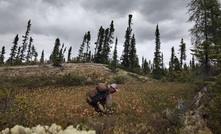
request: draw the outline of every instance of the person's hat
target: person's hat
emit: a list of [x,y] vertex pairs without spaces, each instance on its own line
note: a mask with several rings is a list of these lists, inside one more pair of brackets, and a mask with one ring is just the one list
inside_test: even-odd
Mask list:
[[111,84],[110,87],[111,87],[118,91],[118,86],[115,84]]

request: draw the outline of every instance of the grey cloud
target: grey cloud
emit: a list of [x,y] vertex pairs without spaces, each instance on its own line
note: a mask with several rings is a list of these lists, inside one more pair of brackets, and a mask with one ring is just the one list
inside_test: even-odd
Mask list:
[[175,19],[174,16],[174,14],[176,14],[178,10],[182,10],[186,8],[187,2],[188,1],[179,0],[173,1],[175,0],[150,0],[148,1],[143,1],[142,5],[143,5],[140,10],[140,11],[144,16],[146,21],[148,21],[154,23],[158,23],[162,20],[166,20]]
[[122,17],[129,14],[130,12],[134,10],[139,6],[139,2],[140,0],[108,0],[91,0],[89,1],[85,1],[81,3],[82,7],[83,7],[87,10],[91,10],[97,13],[101,13],[100,14],[104,13],[109,14],[113,14],[119,17]]

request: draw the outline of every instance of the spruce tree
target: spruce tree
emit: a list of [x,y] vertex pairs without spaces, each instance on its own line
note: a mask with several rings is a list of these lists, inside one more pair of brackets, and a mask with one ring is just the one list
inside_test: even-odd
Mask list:
[[183,68],[183,61],[187,60],[186,59],[186,45],[183,40],[182,38],[181,40],[180,44],[181,43],[179,51],[180,51],[180,67]]
[[89,30],[86,36],[86,56],[85,54],[86,58],[85,56],[86,62],[88,62],[90,61],[90,52],[89,54],[90,45],[91,35]]
[[110,25],[109,32],[109,44],[112,44],[114,39],[114,30],[115,32],[114,25],[114,21],[112,20]]
[[38,62],[37,61],[38,54],[34,45],[32,45],[31,50],[31,58],[33,55],[34,59],[34,62]]
[[5,46],[3,46],[0,54],[0,64],[4,64],[5,54]]
[[60,53],[59,48],[61,44],[60,45],[60,40],[58,37],[55,41],[54,48],[51,55],[50,56],[50,60],[53,64],[53,66],[61,66],[60,55]]
[[70,62],[71,60],[71,55],[72,47],[70,47],[68,51],[68,56],[67,61]]
[[118,59],[116,58],[118,58],[117,54],[117,50],[118,38],[116,38],[115,43],[115,45],[113,53],[113,57],[111,62],[111,66],[114,71],[115,71],[118,64]]
[[20,56],[21,50],[21,46],[19,46],[18,49],[17,53],[14,64],[16,65],[20,65],[21,63]]
[[110,50],[109,39],[109,29],[108,27],[105,31],[104,36],[104,41],[102,51],[102,55],[103,59],[102,57],[102,63],[107,64],[108,62],[108,58]]
[[24,59],[25,61],[25,54],[27,47],[27,43],[29,36],[28,38],[29,34],[29,33],[31,29],[31,20],[28,21],[27,29],[24,36],[22,36],[23,38],[23,42],[21,47],[20,60],[21,64]]
[[102,63],[103,59],[103,54],[102,56],[103,52],[103,48],[104,40],[105,31],[102,26],[101,26],[99,30],[98,35],[97,42],[95,43],[96,45],[95,52],[96,52],[94,56],[94,62],[97,63]]
[[133,35],[131,39],[131,43],[129,44],[131,44],[131,48],[129,54],[130,65],[130,69],[132,70],[139,67],[139,62],[138,57],[136,51],[136,42],[134,34]]
[[131,47],[131,39],[132,27],[131,29],[132,21],[132,16],[133,15],[129,14],[128,26],[126,31],[125,36],[124,48],[121,59],[121,66],[122,64],[124,68],[126,68],[130,67],[130,60],[129,55]]
[[64,56],[65,51],[66,53],[66,46],[64,49],[64,43],[63,43],[59,53],[59,61],[61,62],[65,61]]
[[32,54],[31,49],[33,40],[31,36],[30,38],[27,52],[26,60],[27,64],[30,60],[31,58],[31,52]]
[[157,24],[155,34],[156,37],[155,42],[155,49],[153,63],[153,73],[152,71],[153,75],[153,78],[156,79],[160,79],[162,76],[162,67],[161,69],[162,65],[162,59],[160,49],[160,43],[161,45],[160,38],[160,34],[159,29]]
[[150,68],[148,63],[146,59],[144,59],[143,66],[143,72],[146,77],[150,72]]
[[44,50],[42,50],[40,61],[41,64],[45,63],[44,62]]
[[83,38],[83,40],[81,46],[80,46],[77,60],[79,61],[83,61],[84,57],[84,51],[85,45],[87,38],[87,34],[85,34]]
[[8,58],[7,63],[12,64],[15,62],[16,55],[17,53],[18,41],[19,39],[18,34],[17,34],[14,39],[12,49],[11,47],[11,51],[9,59]]
[[174,64],[175,55],[175,51],[173,46],[171,49],[171,56],[169,64],[169,70],[170,72],[174,71],[174,70],[175,66],[174,68],[175,62]]

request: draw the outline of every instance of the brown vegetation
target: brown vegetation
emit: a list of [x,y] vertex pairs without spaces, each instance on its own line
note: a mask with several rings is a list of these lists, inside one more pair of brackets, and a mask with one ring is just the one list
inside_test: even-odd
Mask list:
[[[76,65],[72,64],[62,69],[55,68],[48,66],[46,66],[44,71],[20,71],[24,68],[15,69],[9,68],[6,70],[6,74],[10,74],[10,70],[14,71],[11,75],[17,73],[18,69],[24,78],[25,74],[30,74],[29,79],[35,76],[31,73],[38,74],[44,74],[44,76],[54,74],[54,77],[68,73],[71,75],[76,74],[83,74],[87,76],[82,85],[77,85],[67,86],[55,84],[50,84],[46,86],[41,86],[33,88],[29,88],[29,86],[24,85],[21,87],[16,87],[17,92],[11,102],[13,102],[8,112],[4,113],[1,123],[3,127],[11,127],[17,124],[29,127],[39,124],[50,126],[53,123],[60,125],[64,128],[69,125],[73,125],[75,126],[80,125],[82,129],[94,129],[99,133],[166,133],[178,131],[174,127],[163,115],[163,111],[167,108],[174,108],[177,104],[177,100],[181,98],[187,100],[187,102],[193,98],[194,92],[192,85],[176,83],[164,83],[158,82],[132,74],[129,75],[125,72],[120,70],[118,74],[114,74],[102,65],[94,65],[88,64],[88,69],[83,63],[81,67],[73,67]],[[107,80],[110,82],[115,82],[116,76],[118,80],[122,82],[119,86],[121,90],[113,95],[113,105],[110,110],[110,114],[106,115],[100,115],[94,111],[95,110],[85,102],[85,93],[95,87],[96,82]],[[94,68],[100,68],[100,70]]]

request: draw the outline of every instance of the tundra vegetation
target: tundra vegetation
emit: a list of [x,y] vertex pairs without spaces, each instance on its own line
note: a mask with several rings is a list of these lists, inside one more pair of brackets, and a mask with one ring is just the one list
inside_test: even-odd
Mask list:
[[[3,84],[1,84],[1,102],[5,102],[1,106],[1,130],[2,130],[8,127],[11,128],[18,124],[27,127],[32,127],[38,125],[38,124],[50,126],[51,124],[55,123],[65,128],[72,125],[81,129],[88,130],[92,129],[102,133],[106,133],[110,132],[114,133],[145,132],[157,133],[178,131],[179,125],[171,124],[162,113],[167,108],[171,109],[176,107],[178,99],[182,98],[188,102],[192,99],[195,92],[195,87],[191,84],[171,82],[162,82],[141,76],[136,76],[136,74],[127,74],[127,72],[122,70],[118,70],[118,73],[113,74],[110,70],[103,65],[92,64],[70,63],[63,66],[67,66],[63,70],[50,66],[50,65],[42,67],[35,66],[29,67],[5,68],[1,70],[1,76]],[[95,112],[93,108],[85,102],[85,93],[93,89],[98,82],[102,82],[105,81],[119,83],[120,91],[113,95],[113,104],[110,110],[110,114],[104,115],[102,116]],[[96,68],[94,71],[91,67]],[[62,78],[62,85],[60,82]]]

